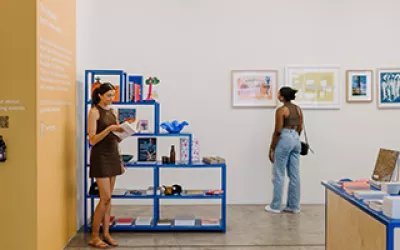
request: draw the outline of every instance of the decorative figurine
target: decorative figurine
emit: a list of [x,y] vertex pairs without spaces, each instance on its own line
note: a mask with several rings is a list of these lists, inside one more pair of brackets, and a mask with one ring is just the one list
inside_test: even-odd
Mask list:
[[164,122],[160,124],[160,127],[164,129],[171,134],[175,134],[180,133],[180,132],[185,126],[189,125],[188,122],[184,121],[183,120],[180,124],[177,120],[173,120],[172,122]]
[[148,94],[146,100],[153,100],[152,97],[152,86],[155,85],[159,84],[160,82],[160,80],[156,77],[148,77],[150,78],[146,79],[145,84],[150,86],[149,87]]

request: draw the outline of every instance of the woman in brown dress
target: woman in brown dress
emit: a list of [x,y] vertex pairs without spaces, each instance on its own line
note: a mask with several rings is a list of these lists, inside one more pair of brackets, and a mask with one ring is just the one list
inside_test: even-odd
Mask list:
[[[92,234],[89,243],[93,247],[105,248],[109,245],[115,246],[119,245],[111,237],[109,231],[109,225],[111,210],[111,197],[115,184],[116,176],[123,174],[124,170],[118,149],[119,139],[112,131],[123,132],[123,130],[119,125],[117,114],[111,107],[115,94],[115,90],[114,86],[108,83],[104,83],[94,90],[92,94],[92,108],[89,112],[88,119],[88,127],[89,141],[92,146],[90,156],[90,169],[89,176],[96,179],[100,195],[100,201],[95,210],[92,225]],[[103,231],[104,241],[100,239],[99,233],[101,222],[103,225]]]

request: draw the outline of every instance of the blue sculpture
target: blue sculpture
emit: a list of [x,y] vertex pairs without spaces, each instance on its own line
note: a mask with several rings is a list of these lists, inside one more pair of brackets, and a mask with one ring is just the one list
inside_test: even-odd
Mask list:
[[167,131],[167,132],[171,134],[175,134],[180,133],[183,128],[188,125],[189,125],[188,122],[184,121],[183,120],[180,124],[177,120],[173,120],[172,122],[164,122],[160,124],[160,127]]

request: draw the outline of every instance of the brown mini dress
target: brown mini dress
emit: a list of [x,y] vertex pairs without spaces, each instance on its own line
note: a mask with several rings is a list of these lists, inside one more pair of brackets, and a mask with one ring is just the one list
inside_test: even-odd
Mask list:
[[[90,153],[90,169],[89,174],[90,178],[100,178],[117,176],[122,174],[121,164],[122,162],[121,157],[119,153],[118,146],[120,141],[118,137],[114,134],[111,131],[108,135],[92,147]],[[112,125],[117,124],[117,119],[112,109],[108,110],[103,109],[98,105],[94,106],[98,109],[100,116],[97,122],[97,129],[96,134],[100,133],[109,126]]]

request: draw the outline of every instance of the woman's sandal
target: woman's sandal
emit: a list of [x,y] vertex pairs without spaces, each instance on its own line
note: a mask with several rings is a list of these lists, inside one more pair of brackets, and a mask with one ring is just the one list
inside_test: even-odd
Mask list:
[[115,246],[114,247],[118,246],[118,243],[114,240],[111,238],[110,239],[104,238],[104,242],[105,242],[111,246]]
[[96,248],[106,249],[108,246],[108,244],[100,239],[100,238],[95,239],[97,240],[91,240],[89,241],[89,245]]

